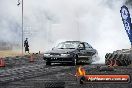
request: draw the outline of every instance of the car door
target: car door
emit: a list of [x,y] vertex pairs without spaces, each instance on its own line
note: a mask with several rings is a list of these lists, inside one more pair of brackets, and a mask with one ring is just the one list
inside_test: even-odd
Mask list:
[[92,56],[95,52],[95,51],[92,47],[92,46],[87,43],[84,43],[86,51],[87,56]]
[[95,51],[92,47],[92,46],[85,42],[84,44],[85,46],[86,51],[87,61],[88,63],[92,63],[93,59],[92,61],[92,57],[95,53]]
[[80,62],[85,61],[86,61],[87,57],[87,51],[86,51],[84,43],[80,43],[79,46],[79,54],[78,52],[79,61],[82,61]]

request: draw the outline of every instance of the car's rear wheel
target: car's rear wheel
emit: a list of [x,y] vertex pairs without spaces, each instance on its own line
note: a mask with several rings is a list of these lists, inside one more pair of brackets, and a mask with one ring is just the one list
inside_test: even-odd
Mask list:
[[47,61],[46,60],[46,65],[51,65],[51,62]]
[[85,64],[91,64],[93,62],[92,57],[89,57],[88,62]]

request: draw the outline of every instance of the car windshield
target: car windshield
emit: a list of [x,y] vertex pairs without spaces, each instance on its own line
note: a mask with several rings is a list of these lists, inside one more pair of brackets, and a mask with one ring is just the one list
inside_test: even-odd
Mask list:
[[78,47],[79,43],[77,42],[61,42],[63,43],[59,43],[55,48],[62,49],[74,49]]

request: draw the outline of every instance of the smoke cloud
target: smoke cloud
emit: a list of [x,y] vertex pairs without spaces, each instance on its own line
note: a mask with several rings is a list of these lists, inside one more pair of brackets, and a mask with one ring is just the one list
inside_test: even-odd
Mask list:
[[[120,14],[120,9],[122,5],[126,3],[125,1],[121,0],[36,0],[24,0],[24,38],[28,37],[29,39],[29,43],[31,52],[36,52],[40,51],[43,52],[49,49],[55,45],[59,42],[67,40],[76,40],[85,41],[92,45],[96,50],[97,48],[100,58],[100,62],[104,62],[104,57],[107,52],[113,52],[114,50],[126,48],[130,48],[130,43],[127,35],[124,29],[122,21]],[[4,40],[21,44],[21,5],[17,7],[17,0],[1,0],[0,3],[0,36],[1,34],[0,40]]]

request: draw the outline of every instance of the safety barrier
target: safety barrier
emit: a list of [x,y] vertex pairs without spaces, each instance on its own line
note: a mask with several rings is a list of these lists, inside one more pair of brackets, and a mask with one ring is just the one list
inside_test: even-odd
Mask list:
[[126,66],[131,64],[131,62],[129,54],[119,54],[111,53],[107,53],[105,56],[105,64],[109,66]]

